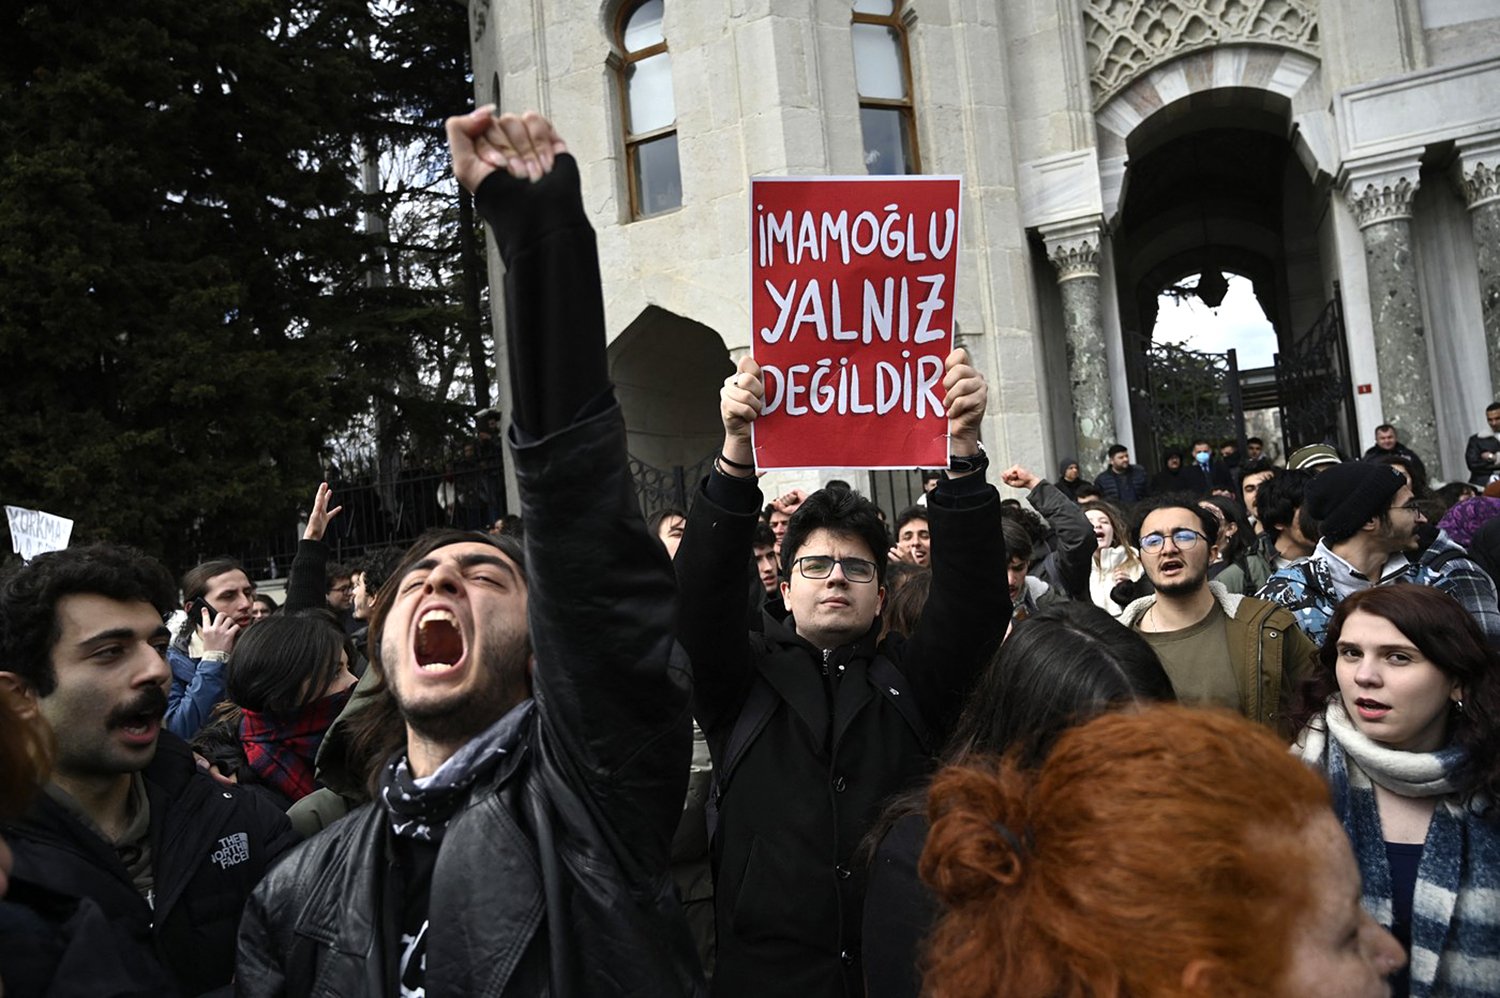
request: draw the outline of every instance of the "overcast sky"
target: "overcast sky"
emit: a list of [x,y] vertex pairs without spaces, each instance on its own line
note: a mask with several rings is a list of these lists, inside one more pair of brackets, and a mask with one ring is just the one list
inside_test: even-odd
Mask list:
[[[1196,298],[1177,299],[1162,295],[1153,339],[1178,344],[1194,350],[1222,353],[1230,349],[1237,350],[1237,364],[1240,370],[1271,366],[1277,347],[1275,334],[1254,295],[1251,281],[1238,275],[1228,274],[1229,292],[1216,314]],[[1190,279],[1180,283],[1196,283]]]

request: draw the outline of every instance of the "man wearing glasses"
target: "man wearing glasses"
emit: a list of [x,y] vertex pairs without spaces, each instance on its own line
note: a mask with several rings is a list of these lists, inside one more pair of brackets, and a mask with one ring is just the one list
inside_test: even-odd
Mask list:
[[933,545],[931,592],[922,619],[909,638],[880,636],[889,538],[872,502],[847,489],[823,489],[807,497],[791,516],[782,543],[781,597],[789,613],[784,621],[765,614],[761,632],[747,634],[744,606],[745,564],[763,498],[755,480],[749,430],[765,401],[759,368],[747,357],[720,390],[724,448],[693,504],[675,565],[681,594],[679,637],[694,667],[694,710],[715,761],[713,859],[718,943],[713,995],[857,996],[864,992],[860,950],[865,871],[857,849],[885,800],[924,776],[947,737],[970,683],[997,648],[1011,616],[999,496],[982,474],[986,461],[977,437],[986,399],[985,383],[960,349],[947,358],[944,386],[952,462],[948,476],[930,493],[927,514]]
[[1433,586],[1449,593],[1474,616],[1492,646],[1500,647],[1500,618],[1494,582],[1447,534],[1429,527],[1403,474],[1387,465],[1346,462],[1329,467],[1307,485],[1306,502],[1309,518],[1320,528],[1321,538],[1307,561],[1276,571],[1257,595],[1291,609],[1303,631],[1320,645],[1337,604],[1352,593],[1374,586],[1402,582]]
[[1157,592],[1128,604],[1120,621],[1138,631],[1156,652],[1182,703],[1224,705],[1250,719],[1281,731],[1289,739],[1294,733],[1285,719],[1298,683],[1313,674],[1318,647],[1296,627],[1291,612],[1270,601],[1230,593],[1207,577],[1217,549],[1218,519],[1186,497],[1152,501],[1134,534],[1145,572]]

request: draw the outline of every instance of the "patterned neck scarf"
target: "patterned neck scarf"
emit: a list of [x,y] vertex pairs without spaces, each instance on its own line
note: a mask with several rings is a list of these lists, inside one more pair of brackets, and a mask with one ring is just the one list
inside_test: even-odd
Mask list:
[[240,737],[247,763],[259,780],[294,802],[311,793],[317,786],[315,764],[317,752],[326,733],[347,702],[352,688],[320,698],[294,711],[280,712],[260,712],[242,709]]
[[1361,873],[1364,908],[1385,927],[1393,925],[1393,885],[1374,788],[1376,784],[1405,797],[1439,797],[1422,851],[1413,898],[1410,954],[1411,998],[1487,998],[1496,994],[1494,968],[1500,961],[1500,887],[1500,823],[1477,813],[1488,801],[1464,807],[1453,794],[1452,775],[1464,759],[1463,749],[1452,746],[1433,753],[1410,753],[1380,745],[1358,731],[1335,694],[1321,717],[1306,728],[1292,751],[1327,774],[1334,808],[1349,836]]
[[379,798],[390,817],[392,831],[398,836],[434,843],[441,842],[448,823],[466,801],[472,786],[495,771],[502,758],[518,744],[535,702],[527,698],[483,732],[470,740],[428,777],[415,779],[411,774],[406,753],[401,753],[393,757],[382,772]]

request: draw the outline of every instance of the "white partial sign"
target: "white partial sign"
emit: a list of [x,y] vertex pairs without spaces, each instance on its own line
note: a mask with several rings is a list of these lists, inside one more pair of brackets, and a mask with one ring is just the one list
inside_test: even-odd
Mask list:
[[14,551],[27,561],[45,552],[65,549],[68,545],[74,524],[73,520],[40,511],[6,505],[5,509]]

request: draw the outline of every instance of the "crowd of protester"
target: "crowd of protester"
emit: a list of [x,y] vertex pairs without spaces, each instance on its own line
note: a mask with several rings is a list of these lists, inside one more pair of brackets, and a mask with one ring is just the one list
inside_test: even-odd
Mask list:
[[345,512],[320,485],[279,606],[231,560],[204,561],[175,582],[156,561],[122,545],[88,545],[38,556],[0,584],[0,981],[5,995],[944,995],[1500,995],[1500,498],[1498,442],[1475,435],[1467,489],[1431,488],[1423,465],[1386,426],[1360,461],[1315,444],[1274,465],[1254,438],[1244,456],[1195,440],[1152,478],[1118,445],[1092,483],[1070,457],[1052,482],[1017,464],[995,475],[1014,498],[991,486],[979,433],[989,390],[961,348],[947,357],[943,387],[952,465],[925,478],[923,501],[891,519],[844,481],[766,499],[756,477],[750,433],[766,401],[759,367],[747,356],[720,388],[721,450],[686,508],[639,515],[607,368],[596,250],[567,148],[545,118],[478,111],[448,121],[455,171],[491,228],[505,264],[513,415],[510,439],[523,510],[485,531],[446,529],[341,566],[323,538]]

